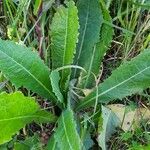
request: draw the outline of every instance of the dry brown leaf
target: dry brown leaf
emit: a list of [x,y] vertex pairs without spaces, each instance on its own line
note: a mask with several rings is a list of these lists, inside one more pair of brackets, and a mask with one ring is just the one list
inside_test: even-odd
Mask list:
[[150,119],[150,110],[149,110],[145,108],[138,108],[133,111],[133,110],[126,111],[126,106],[122,104],[114,104],[106,106],[111,109],[116,115],[120,120],[122,122],[121,127],[124,131],[127,131],[132,129],[133,130],[134,130],[133,125],[134,123],[137,127],[138,126],[142,118],[143,119]]

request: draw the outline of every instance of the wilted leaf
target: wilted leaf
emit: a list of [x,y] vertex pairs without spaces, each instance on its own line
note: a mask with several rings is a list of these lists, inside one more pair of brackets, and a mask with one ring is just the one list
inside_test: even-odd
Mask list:
[[135,117],[136,112],[134,109],[134,111],[132,110],[127,112],[126,110],[126,106],[121,104],[116,104],[112,105],[108,105],[108,109],[109,107],[112,111],[113,112],[114,112],[119,119],[121,123],[121,128],[125,131],[127,131],[131,129],[132,128],[132,124]]
[[127,111],[127,107],[128,107],[130,106],[126,106],[121,104],[114,104],[106,106],[112,110],[112,112],[114,112],[119,119],[121,123],[121,128],[125,131],[134,130],[133,125],[134,125],[138,126],[141,120],[145,119],[147,119],[145,120],[150,119],[150,110],[149,110],[145,108],[137,108],[133,110],[131,109]]

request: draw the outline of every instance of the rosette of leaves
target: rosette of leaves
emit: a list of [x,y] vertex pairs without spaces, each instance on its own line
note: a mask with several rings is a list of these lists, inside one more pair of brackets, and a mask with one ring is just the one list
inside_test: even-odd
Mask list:
[[[40,58],[37,53],[32,51],[32,49],[17,44],[11,41],[6,41],[0,40],[0,70],[7,79],[17,88],[23,87],[46,100],[47,100],[58,106],[62,113],[58,116],[47,111],[42,110],[34,98],[24,96],[21,92],[9,93],[11,94],[3,93],[0,94],[0,144],[3,144],[11,140],[14,135],[27,124],[32,122],[45,123],[55,122],[56,126],[54,133],[50,139],[46,149],[59,149],[64,150],[68,149],[75,150],[86,149],[87,140],[91,141],[90,135],[91,131],[87,133],[87,128],[90,129],[81,116],[86,116],[79,112],[85,108],[91,107],[95,104],[107,103],[113,100],[120,99],[139,92],[149,87],[150,85],[150,52],[149,48],[130,61],[123,64],[113,72],[111,76],[99,85],[95,84],[95,80],[99,75],[101,62],[112,40],[113,32],[113,28],[104,22],[109,22],[111,25],[111,17],[103,2],[98,0],[78,0],[76,4],[71,0],[60,6],[59,5],[53,18],[50,30],[51,36],[51,52],[52,68],[48,68]],[[90,93],[86,96],[81,98],[73,95],[73,89],[75,85],[78,87],[85,89],[92,89]],[[79,66],[83,68],[82,70],[78,70]],[[91,148],[92,144],[87,147]],[[82,71],[86,69],[86,73]]]

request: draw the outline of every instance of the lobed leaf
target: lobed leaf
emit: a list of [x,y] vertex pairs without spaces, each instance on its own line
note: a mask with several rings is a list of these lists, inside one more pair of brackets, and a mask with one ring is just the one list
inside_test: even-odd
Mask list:
[[[66,2],[67,7],[61,6],[57,9],[57,11],[54,16],[51,26],[51,36],[52,46],[51,44],[52,52],[52,65],[53,69],[58,69],[56,68],[62,67],[67,65],[71,65],[73,62],[74,55],[78,36],[78,30],[79,26],[78,21],[78,17],[77,13],[78,13],[77,9],[73,1],[68,1],[70,2]],[[70,70],[72,69],[66,69],[61,71],[61,85],[64,86],[70,75]]]
[[94,104],[96,99],[98,98],[98,102],[103,103],[107,103],[113,100],[117,99],[121,99],[125,97],[142,91],[150,86],[150,77],[149,79],[150,73],[150,49],[147,49],[139,55],[131,60],[132,61],[127,62],[122,65],[112,73],[112,75],[101,84],[98,87],[98,94],[96,87],[95,90],[86,97],[78,104],[77,109],[78,110],[88,107]]
[[33,98],[29,97],[25,97],[22,93],[18,92],[11,94],[4,93],[0,94],[0,130],[0,144],[2,144],[8,142],[14,134],[15,134],[22,128],[27,124],[32,122],[33,121],[42,123],[53,122],[56,120],[56,117],[50,113],[47,112],[40,109],[39,105],[37,104]]
[[48,68],[39,57],[36,52],[32,52],[31,49],[27,48],[23,46],[18,45],[13,42],[0,40],[0,69],[5,75],[16,87],[20,87],[22,86],[28,89],[29,89],[43,97],[54,101],[55,102],[57,101],[55,96],[54,95],[51,91],[51,83],[49,77],[49,75],[50,73]]

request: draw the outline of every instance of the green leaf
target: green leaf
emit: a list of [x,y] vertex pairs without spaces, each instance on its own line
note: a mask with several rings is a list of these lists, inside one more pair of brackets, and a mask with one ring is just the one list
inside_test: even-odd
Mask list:
[[98,90],[98,94],[96,87],[95,90],[86,97],[78,104],[77,109],[78,110],[82,109],[83,108],[88,107],[94,104],[96,99],[98,98],[98,102],[105,103],[107,103],[113,100],[117,99],[121,99],[125,97],[142,91],[150,86],[150,77],[149,79],[150,73],[150,49],[147,49],[139,55],[131,60],[131,61],[125,63],[118,68],[114,71],[113,71],[112,75],[101,84],[99,85]]
[[30,137],[28,138],[23,141],[18,141],[20,142],[15,143],[14,148],[16,150],[42,150],[42,143],[41,145],[40,140],[38,136],[36,135],[32,137]]
[[[101,29],[100,40],[97,44],[96,46],[99,50],[101,54],[102,55],[98,54],[100,55],[100,60],[99,58],[100,62],[101,62],[105,54],[108,49],[109,46],[111,42],[113,37],[113,32],[114,34],[113,29],[113,27],[108,25],[109,24],[105,24],[105,22],[104,22]],[[105,3],[104,5],[103,0],[101,0],[101,7],[103,15],[103,19],[111,24],[112,24],[112,19],[110,15],[108,10],[106,8]]]
[[0,150],[8,150],[7,145],[6,143],[2,145],[0,145]]
[[54,135],[49,139],[48,144],[46,148],[46,150],[60,150],[58,147],[58,145],[54,137]]
[[0,144],[2,144],[9,141],[14,134],[15,134],[22,128],[27,124],[32,122],[33,121],[43,123],[52,122],[56,121],[56,117],[50,113],[44,111],[40,109],[39,105],[37,104],[33,98],[29,97],[25,97],[22,93],[18,92],[11,94],[4,93],[0,94],[0,136]]
[[[103,22],[101,29],[100,35],[100,39],[98,43],[97,42],[95,46],[94,47],[93,52],[93,56],[91,60],[90,66],[88,70],[87,76],[85,81],[84,88],[90,88],[94,86],[95,86],[95,79],[93,75],[91,74],[94,73],[94,75],[98,76],[100,72],[100,69],[101,63],[106,52],[107,51],[110,44],[112,40],[113,34],[113,27],[108,25],[104,23]],[[111,16],[109,15],[109,11],[107,10],[105,5],[101,2],[100,5],[101,3],[101,8],[103,16],[103,19],[111,24],[112,22]]]
[[80,138],[77,132],[76,127],[76,122],[75,122],[72,110],[69,108],[63,112],[59,120],[58,121],[58,128],[57,128],[55,133],[54,135],[56,142],[57,140],[58,146],[61,150],[81,150],[81,147]]
[[132,144],[131,144],[129,149],[127,150],[149,150],[150,149],[150,145],[149,141],[146,145],[142,145],[142,144],[135,141],[132,141]]
[[[102,14],[99,0],[86,0],[86,3],[85,0],[78,0],[77,5],[77,6],[79,13],[80,30],[79,33],[80,33],[79,37],[79,41],[77,47],[74,63],[74,65],[77,65],[83,67],[86,71],[91,70],[92,65],[94,56],[97,54],[96,50],[94,47],[97,42],[99,42],[100,30],[102,23]],[[75,69],[73,73],[73,78],[78,78],[79,76],[80,71],[76,69]]]
[[43,97],[54,101],[55,102],[57,101],[55,96],[54,95],[51,91],[51,83],[49,77],[49,70],[48,68],[39,57],[37,53],[36,52],[32,52],[31,49],[21,46],[9,41],[6,41],[0,40],[0,69],[5,75],[16,87],[20,87],[23,86],[28,89],[29,89]]
[[84,136],[83,142],[85,150],[88,150],[94,146],[94,143],[88,130]]
[[120,138],[124,141],[127,141],[132,139],[133,137],[133,133],[130,131],[126,131],[128,132],[124,132],[122,133]]
[[59,102],[60,101],[62,104],[64,100],[64,99],[62,94],[60,90],[59,84],[60,76],[58,71],[52,71],[50,75],[50,78],[53,91],[55,94]]
[[[52,65],[53,69],[57,69],[58,67],[62,67],[67,65],[71,65],[73,62],[74,55],[78,36],[78,27],[79,29],[77,10],[76,6],[75,6],[73,1],[68,1],[70,2],[66,2],[67,7],[61,6],[57,9],[57,11],[54,16],[51,26],[51,35],[52,47],[51,45],[52,51]],[[68,79],[68,78],[70,75],[70,71],[71,69],[63,70],[62,69],[61,76],[61,85],[65,86],[64,85]]]
[[107,149],[107,144],[106,144],[109,140],[109,139],[111,136],[115,131],[116,127],[120,126],[120,122],[121,123],[118,117],[109,109],[103,106],[102,107],[102,114],[103,122],[102,131],[99,130],[98,141],[99,145],[102,149],[103,150],[107,150],[108,148]]
[[37,15],[39,10],[42,3],[42,0],[35,0],[34,9],[33,13],[35,14],[33,15]]

